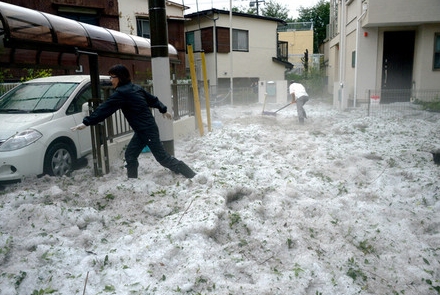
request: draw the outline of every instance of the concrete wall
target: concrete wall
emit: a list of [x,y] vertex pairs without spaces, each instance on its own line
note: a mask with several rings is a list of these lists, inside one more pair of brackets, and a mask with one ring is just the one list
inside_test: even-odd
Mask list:
[[440,1],[436,0],[416,0],[418,1],[410,0],[368,0],[368,12],[366,18],[366,26],[379,26],[408,25],[433,22],[439,22],[440,8]]

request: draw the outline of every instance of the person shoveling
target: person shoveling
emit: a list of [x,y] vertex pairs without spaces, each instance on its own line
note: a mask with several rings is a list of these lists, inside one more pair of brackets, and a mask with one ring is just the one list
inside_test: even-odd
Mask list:
[[293,101],[273,112],[265,111],[266,102],[267,98],[267,93],[265,93],[263,108],[262,114],[265,115],[269,115],[276,116],[277,113],[283,109],[296,102],[294,101]]
[[291,102],[286,105],[282,107],[277,110],[272,112],[266,111],[265,112],[263,107],[263,111],[262,114],[265,115],[269,115],[276,116],[277,113],[287,107],[296,102]]

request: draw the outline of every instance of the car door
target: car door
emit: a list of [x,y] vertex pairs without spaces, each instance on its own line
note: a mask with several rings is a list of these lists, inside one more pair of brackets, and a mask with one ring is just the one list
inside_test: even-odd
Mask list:
[[[89,83],[84,89],[80,91],[72,101],[69,106],[66,113],[67,116],[71,116],[74,120],[76,125],[81,124],[83,120],[84,116],[82,109],[83,105],[88,103],[88,102],[92,97],[91,85]],[[91,152],[92,148],[90,128],[85,128],[85,129],[74,133],[74,136],[80,149],[76,152],[78,153],[78,158],[86,154]]]
[[[92,93],[91,84],[88,84],[84,89],[80,91],[77,95],[72,101],[68,109],[67,114],[72,116],[75,121],[75,125],[81,124],[85,115],[82,111],[83,105],[88,103],[91,98],[92,100]],[[78,153],[78,157],[84,156],[86,154],[92,152],[92,147],[91,132],[90,128],[86,128],[76,133],[77,140],[79,147]],[[112,85],[109,81],[101,81],[100,94],[101,98],[107,98],[114,91],[108,88]]]

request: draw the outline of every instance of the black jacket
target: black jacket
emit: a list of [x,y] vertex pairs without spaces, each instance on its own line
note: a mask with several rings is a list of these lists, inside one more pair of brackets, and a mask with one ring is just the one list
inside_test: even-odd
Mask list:
[[125,117],[132,128],[135,132],[157,126],[153,115],[150,108],[157,108],[160,113],[167,113],[167,107],[156,97],[146,91],[138,85],[131,83],[129,83],[122,86],[117,87],[112,95],[108,99],[98,106],[94,112],[83,119],[83,123],[87,126],[91,125],[95,125],[107,118],[119,109],[121,109]]

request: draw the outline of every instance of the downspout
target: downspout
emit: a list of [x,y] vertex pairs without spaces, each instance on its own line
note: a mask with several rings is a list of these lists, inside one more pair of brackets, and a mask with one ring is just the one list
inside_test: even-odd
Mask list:
[[216,12],[214,12],[213,15],[213,17],[205,16],[207,18],[213,21],[214,25],[213,30],[213,52],[214,56],[215,78],[213,83],[211,83],[211,87],[214,89],[213,93],[215,97],[217,96],[218,78],[218,60],[217,54],[218,56],[217,47],[217,43],[216,22],[219,18],[218,12],[216,17],[214,17]]
[[338,92],[339,109],[341,109],[343,104],[344,92],[345,69],[345,37],[346,39],[345,32],[346,27],[345,18],[346,20],[345,11],[345,0],[340,0],[341,6],[341,16],[342,16],[341,20],[340,41],[340,62],[339,69],[340,67],[339,76],[339,94]]
[[359,72],[358,65],[358,61],[359,53],[358,48],[359,50],[360,23],[366,14],[368,8],[368,4],[364,3],[362,3],[362,7],[363,11],[357,21],[356,38],[356,49],[355,64],[355,68],[354,87],[354,99],[353,103],[355,108],[357,105],[357,90],[358,70]]
[[230,87],[231,105],[235,104],[234,103],[233,96],[233,36],[232,17],[233,14],[232,9],[232,0],[230,0],[229,22],[230,26],[230,50]]

